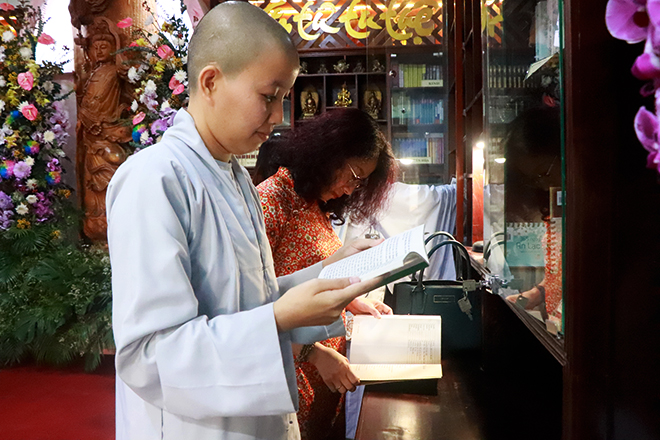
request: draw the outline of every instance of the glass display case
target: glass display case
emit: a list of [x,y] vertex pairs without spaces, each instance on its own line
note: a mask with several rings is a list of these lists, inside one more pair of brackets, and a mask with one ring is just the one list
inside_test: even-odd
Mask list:
[[556,0],[513,1],[487,0],[482,5],[482,40],[484,55],[484,129],[483,140],[479,147],[484,150],[484,186],[483,194],[484,216],[484,263],[493,275],[493,290],[544,323],[548,331],[556,336],[562,334],[563,250],[563,117],[560,1]]

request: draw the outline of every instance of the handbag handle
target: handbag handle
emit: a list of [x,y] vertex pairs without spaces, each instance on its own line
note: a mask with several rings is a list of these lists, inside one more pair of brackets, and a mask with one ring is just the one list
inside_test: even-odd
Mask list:
[[454,236],[447,232],[443,231],[437,231],[425,238],[424,243],[427,244],[433,239],[436,237],[441,236],[447,237],[450,240],[455,240]]
[[[450,240],[455,240],[454,236],[447,232],[443,231],[438,231],[431,233],[429,236],[424,239],[424,244],[427,245],[430,241],[439,236],[441,236],[445,237]],[[417,281],[417,277],[416,273],[413,273],[411,277],[411,281],[415,282]],[[429,258],[434,251],[431,251],[428,255]]]
[[[451,245],[458,248],[460,252],[467,262],[467,266],[465,271],[462,270],[462,264],[459,259],[459,271],[462,278],[464,280],[469,278],[470,270],[470,263],[469,255],[467,251],[463,245],[459,242],[455,240],[446,240],[434,246],[428,253],[429,258],[439,249],[444,246]],[[420,288],[422,287],[424,269],[420,269],[418,279],[417,281]]]

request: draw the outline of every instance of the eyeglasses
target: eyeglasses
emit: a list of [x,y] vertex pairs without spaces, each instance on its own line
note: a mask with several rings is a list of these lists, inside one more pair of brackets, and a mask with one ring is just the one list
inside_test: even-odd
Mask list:
[[367,179],[361,178],[363,177],[358,176],[352,167],[348,162],[347,164],[352,174],[352,179],[347,183],[352,184],[353,184],[355,189],[357,189],[365,185]]

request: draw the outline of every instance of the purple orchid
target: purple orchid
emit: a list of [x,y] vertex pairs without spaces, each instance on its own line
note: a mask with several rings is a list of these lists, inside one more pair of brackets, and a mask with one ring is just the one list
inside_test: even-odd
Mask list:
[[9,195],[2,191],[0,191],[0,211],[3,210],[11,210],[14,208],[11,197]]
[[634,124],[636,133],[639,140],[642,145],[649,153],[647,161],[647,168],[654,169],[660,173],[660,151],[658,141],[658,130],[659,126],[658,119],[654,114],[650,112],[642,106],[636,115]]
[[166,120],[162,119],[159,119],[155,121],[151,124],[150,132],[151,130],[152,135],[157,136],[163,133],[169,126]]
[[14,214],[15,213],[11,210],[0,210],[0,230],[6,230],[10,228],[12,224],[12,218]]
[[650,81],[640,91],[643,96],[648,96],[655,94],[655,114],[642,107],[638,112],[634,121],[634,127],[638,138],[643,147],[648,151],[647,167],[660,173],[659,123],[657,113],[660,109],[660,0],[609,0],[606,9],[606,25],[613,37],[626,41],[631,44],[645,41],[644,51],[636,60],[632,68],[632,74],[638,79]]
[[[610,0],[607,5],[606,10],[606,23],[608,30],[614,38],[624,40],[631,44],[643,41],[647,38],[647,31],[650,21],[649,13],[646,0]],[[648,4],[656,2],[649,1]]]
[[53,158],[47,163],[46,167],[47,171],[52,172],[61,172],[61,169],[59,161],[57,158]]

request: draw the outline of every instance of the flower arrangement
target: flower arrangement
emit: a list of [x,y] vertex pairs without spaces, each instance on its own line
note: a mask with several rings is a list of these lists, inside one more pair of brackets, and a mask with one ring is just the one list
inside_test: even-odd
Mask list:
[[634,122],[635,131],[640,142],[648,153],[647,168],[653,169],[660,173],[659,115],[660,109],[660,6],[656,0],[609,0],[606,9],[606,26],[613,37],[626,41],[631,44],[645,42],[643,53],[637,58],[632,68],[632,74],[637,78],[648,82],[641,89],[642,96],[654,96],[655,109],[653,113],[642,106],[636,116]]
[[39,65],[35,62],[34,55],[37,44],[54,44],[53,38],[42,32],[44,23],[39,10],[34,8],[28,3],[23,3],[16,8],[9,3],[1,3],[0,10],[11,12],[16,19],[14,23],[0,24],[0,234],[13,228],[26,229],[56,220],[63,201],[70,196],[71,190],[61,182],[61,160],[66,157],[62,149],[67,139],[68,115],[60,100],[66,97],[61,94],[61,87],[53,80],[54,76],[61,73],[62,64],[46,63]]
[[83,357],[87,369],[92,370],[98,365],[103,351],[112,347],[110,270],[106,250],[79,246],[79,217],[68,199],[72,190],[61,181],[63,171],[61,161],[67,159],[62,149],[67,141],[68,115],[61,100],[66,98],[54,77],[61,73],[62,64],[45,63],[40,65],[35,62],[34,55],[37,44],[54,44],[54,39],[42,32],[44,22],[38,9],[24,1],[17,6],[0,2],[0,10],[9,18],[0,20],[0,317],[0,367],[31,359],[61,365]]
[[[133,52],[135,56],[130,62],[134,65],[128,70],[128,80],[137,86],[131,107],[133,128],[131,146],[137,151],[158,142],[164,131],[172,125],[176,112],[187,104],[188,99],[186,66],[187,62],[187,53],[190,31],[180,18],[171,17],[160,23],[145,1],[143,5],[150,16],[145,24],[146,29],[139,29],[133,32],[134,39],[127,48],[122,50]],[[130,17],[119,22],[118,26],[123,26]],[[181,1],[181,13],[186,11],[185,5]]]

